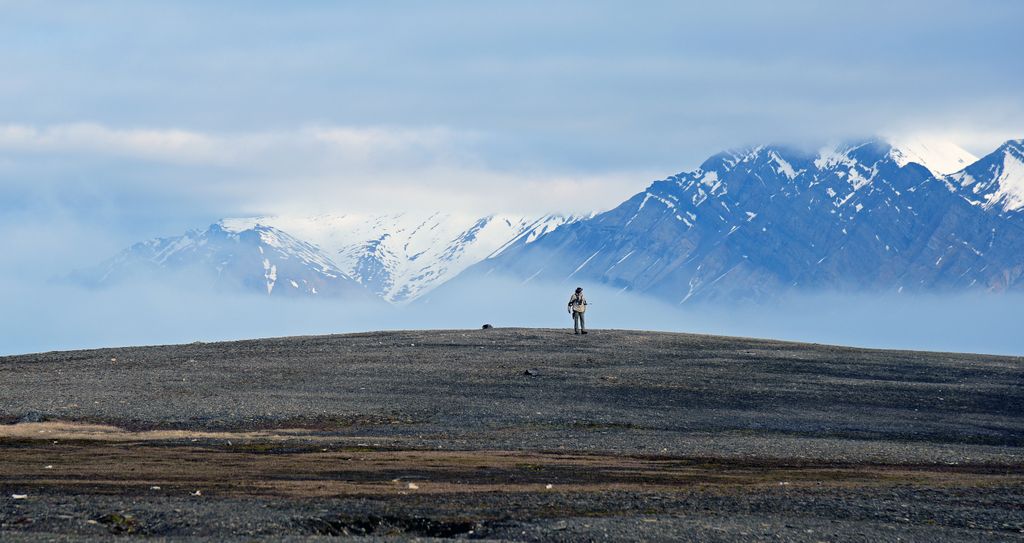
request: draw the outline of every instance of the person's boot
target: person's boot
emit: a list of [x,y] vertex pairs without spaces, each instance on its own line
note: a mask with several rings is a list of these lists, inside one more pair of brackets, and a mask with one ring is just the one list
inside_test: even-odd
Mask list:
[[581,331],[580,333],[585,335],[585,334],[589,333],[585,330]]

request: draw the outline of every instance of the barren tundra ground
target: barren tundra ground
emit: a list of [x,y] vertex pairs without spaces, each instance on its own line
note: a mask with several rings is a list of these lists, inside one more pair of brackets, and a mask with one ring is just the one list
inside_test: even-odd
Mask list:
[[107,540],[111,535],[219,541],[426,537],[539,541],[641,540],[930,541],[1024,541],[1024,358],[859,349],[725,337],[601,330],[579,337],[563,330],[494,329],[490,330],[392,332],[51,353],[0,358],[0,541]]

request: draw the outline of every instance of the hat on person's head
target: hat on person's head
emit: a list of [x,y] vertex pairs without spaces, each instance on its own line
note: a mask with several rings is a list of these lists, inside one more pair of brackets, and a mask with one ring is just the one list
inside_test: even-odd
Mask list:
[[583,288],[581,287],[577,287],[575,290],[576,293],[578,293],[582,292]]

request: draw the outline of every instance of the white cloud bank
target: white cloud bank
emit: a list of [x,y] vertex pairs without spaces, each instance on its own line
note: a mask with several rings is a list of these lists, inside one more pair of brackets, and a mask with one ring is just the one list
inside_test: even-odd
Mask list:
[[[519,172],[489,166],[480,150],[489,144],[485,134],[459,132],[443,127],[358,127],[307,125],[292,130],[218,133],[179,129],[118,128],[96,123],[72,123],[41,126],[22,124],[0,125],[0,176],[4,176],[8,191],[18,185],[39,187],[39,172],[31,170],[42,158],[48,162],[46,185],[73,188],[84,183],[99,184],[107,191],[132,193],[145,185],[200,200],[216,199],[222,209],[247,210],[253,213],[387,211],[422,208],[480,213],[503,212],[580,212],[608,209],[641,189],[657,175],[653,172],[618,172],[595,174],[580,172],[548,172],[525,166]],[[146,168],[134,168],[140,161]]]
[[[641,170],[592,172],[554,169],[525,161],[497,166],[490,160],[503,143],[487,133],[454,130],[443,126],[420,127],[305,125],[293,129],[240,132],[207,132],[177,128],[121,128],[90,122],[43,125],[0,123],[0,194],[17,190],[21,194],[69,190],[88,185],[119,200],[142,201],[156,193],[181,203],[236,213],[388,212],[421,209],[478,213],[513,212],[517,213],[586,212],[610,209],[655,180],[697,165],[680,163],[673,171]],[[887,133],[956,142],[982,156],[1016,133],[952,129],[942,131],[894,130]]]
[[117,128],[97,123],[82,122],[44,126],[17,124],[0,125],[0,149],[41,153],[75,153],[98,154],[181,164],[245,166],[257,162],[271,163],[276,160],[286,164],[288,155],[295,159],[317,153],[325,158],[341,158],[354,161],[381,160],[392,154],[399,158],[426,152],[438,153],[455,145],[455,135],[442,128],[408,129],[404,128],[309,126],[291,131],[272,131],[216,134],[181,129]]
[[[570,328],[572,324],[564,309],[564,302],[575,283],[526,284],[489,277],[442,298],[401,308],[378,304],[359,305],[327,300],[274,299],[268,297],[219,293],[202,284],[163,282],[129,283],[113,289],[90,290],[63,284],[0,282],[0,328],[8,332],[0,337],[0,356],[41,351],[148,344],[159,344],[395,329],[478,329],[480,325]],[[603,328],[635,329],[757,337],[870,347],[1024,355],[1024,338],[1017,332],[1021,295],[966,294],[951,296],[901,296],[809,294],[776,304],[705,304],[683,307],[597,285],[586,285],[588,297],[593,303],[587,317],[589,327],[598,335]],[[480,305],[481,293],[504,292],[503,303]]]

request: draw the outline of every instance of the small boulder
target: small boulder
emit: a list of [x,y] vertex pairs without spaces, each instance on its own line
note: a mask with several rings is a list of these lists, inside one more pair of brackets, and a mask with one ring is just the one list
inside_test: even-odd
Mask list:
[[539,374],[539,372],[535,369],[528,369],[524,371],[524,375],[531,376],[535,376]]
[[493,326],[490,324],[484,324],[483,326],[482,324],[482,329],[486,330],[489,329],[493,329]]
[[30,411],[18,419],[18,423],[38,423],[46,421],[47,417],[41,413],[36,411]]

